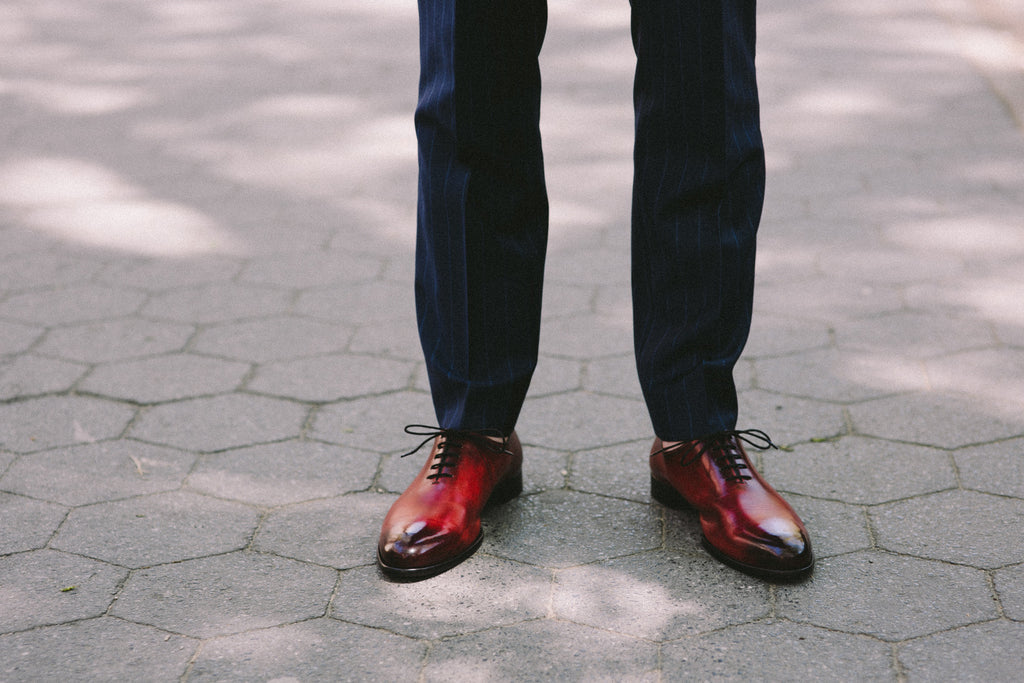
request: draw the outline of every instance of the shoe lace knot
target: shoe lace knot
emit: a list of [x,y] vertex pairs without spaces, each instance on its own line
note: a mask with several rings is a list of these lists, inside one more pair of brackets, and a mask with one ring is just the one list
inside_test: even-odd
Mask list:
[[[443,478],[450,478],[454,476],[454,470],[459,458],[462,446],[468,442],[481,449],[494,454],[512,454],[508,449],[508,437],[495,429],[473,430],[457,430],[419,424],[414,424],[404,427],[405,433],[425,438],[416,446],[399,457],[405,457],[415,453],[428,443],[440,437],[434,458],[435,462],[429,468],[433,471],[426,478],[436,481]],[[501,438],[500,443],[494,441],[491,437]]]
[[[709,435],[696,441],[697,447],[687,454],[681,455],[680,466],[684,467],[699,460],[706,454],[710,454],[727,481],[732,482],[744,481],[752,479],[749,466],[739,443],[741,441],[759,450],[779,449],[766,432],[758,429],[726,430]],[[689,442],[664,447],[651,455],[665,454],[670,456],[674,451],[682,450]]]

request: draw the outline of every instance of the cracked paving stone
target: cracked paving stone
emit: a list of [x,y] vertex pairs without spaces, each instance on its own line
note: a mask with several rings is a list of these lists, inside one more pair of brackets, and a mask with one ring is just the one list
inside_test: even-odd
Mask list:
[[546,615],[551,583],[550,571],[526,566],[479,552],[447,572],[420,582],[404,583],[387,581],[375,565],[343,571],[337,595],[333,601],[330,616],[345,621],[383,629],[413,637],[434,639],[541,618]]
[[329,619],[317,619],[300,623],[277,627],[206,641],[191,670],[188,681],[235,681],[246,682],[258,680],[277,681],[361,681],[406,680],[420,668],[427,648],[426,643],[398,635]]
[[301,563],[288,559],[237,551],[231,554],[193,560],[135,571],[129,578],[110,613],[124,619],[199,638],[209,638],[301,621],[323,615],[337,579],[335,570]]
[[71,506],[82,505],[138,495],[173,490],[179,487],[197,457],[193,454],[127,440],[118,440],[57,449],[22,457],[14,463],[0,481],[6,490]]
[[770,592],[766,584],[725,568],[712,558],[678,557],[661,550],[563,570],[556,573],[552,608],[558,617],[574,622],[650,640],[663,641],[752,621],[767,616],[771,610]]
[[662,646],[663,674],[665,680],[710,680],[718,678],[753,681],[777,677],[781,680],[826,681],[894,681],[889,644],[865,636],[845,634],[800,624],[777,621],[740,625],[697,637],[685,638]]
[[452,680],[485,681],[513,680],[526,682],[559,681],[654,682],[660,680],[657,645],[630,637],[571,623],[539,620],[443,640],[433,647],[424,675],[426,681],[448,682]]
[[132,568],[136,568],[244,549],[257,526],[258,514],[254,509],[241,505],[184,492],[169,492],[73,509],[51,543],[54,548]]
[[380,358],[340,355],[334,355],[271,363],[258,368],[253,378],[246,387],[253,392],[311,402],[330,402],[399,390],[408,386],[413,374],[413,365],[407,362]]
[[6,681],[56,681],[60,680],[119,681],[167,680],[176,679],[183,675],[198,645],[196,641],[163,632],[153,628],[108,617],[103,617],[64,625],[52,626],[26,632],[0,637],[0,678]]
[[0,364],[0,401],[67,391],[86,373],[87,367],[80,364],[31,355],[21,355],[6,365]]
[[19,353],[28,349],[42,336],[45,330],[43,327],[32,326],[8,321],[0,320],[0,355]]
[[812,579],[802,584],[778,586],[778,615],[792,620],[850,633],[870,635],[889,641],[897,641],[996,618],[997,612],[984,573],[980,570],[928,560],[890,555],[872,550],[818,560]]
[[85,558],[46,549],[0,557],[0,602],[4,607],[0,614],[0,633],[10,632],[101,616],[107,610],[128,570]]

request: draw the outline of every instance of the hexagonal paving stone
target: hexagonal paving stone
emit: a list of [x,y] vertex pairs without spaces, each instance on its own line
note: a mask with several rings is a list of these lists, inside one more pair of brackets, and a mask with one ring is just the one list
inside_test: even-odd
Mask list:
[[111,611],[113,616],[200,638],[206,638],[297,622],[323,615],[337,580],[336,571],[277,557],[239,552],[214,557],[202,558],[135,571],[129,578]]
[[239,360],[263,363],[278,360],[286,360],[340,351],[344,349],[352,333],[349,328],[340,324],[323,322],[296,316],[276,317],[207,327],[198,334],[191,347],[195,351]]
[[404,426],[410,424],[430,424],[435,420],[433,407],[428,394],[407,391],[382,396],[365,398],[324,406],[316,412],[310,436],[319,440],[379,452],[402,452],[416,446],[419,440],[404,433]]
[[125,286],[155,292],[163,292],[170,289],[197,286],[230,281],[236,276],[242,266],[239,259],[216,255],[193,255],[186,259],[159,259],[121,258],[106,269],[99,279],[106,283],[117,286]]
[[257,526],[258,515],[255,510],[241,505],[184,492],[171,492],[78,508],[70,513],[51,544],[54,548],[133,568],[148,566],[237,550],[245,548]]
[[36,396],[51,393],[60,393],[68,390],[85,374],[87,367],[79,364],[36,356],[31,354],[19,356],[7,364],[0,364],[0,400]]
[[8,321],[0,320],[0,355],[19,353],[31,347],[43,334],[45,330],[43,327],[32,326]]
[[718,562],[709,558],[679,557],[663,551],[654,551],[556,572],[552,604],[556,616],[570,621],[652,640],[668,640],[763,618],[771,612],[770,592],[767,585],[736,572],[724,570]]
[[234,450],[201,458],[188,479],[189,488],[223,498],[228,498],[256,505],[272,507],[333,496],[369,488],[377,470],[380,456],[360,451],[348,451],[337,446],[305,441],[291,441]]
[[867,637],[840,633],[809,626],[780,621],[741,625],[693,638],[689,638],[665,644],[662,648],[663,674],[665,680],[711,680],[717,678],[736,680],[874,681],[895,680],[889,645]]
[[962,485],[966,488],[979,490],[991,493],[1024,498],[1024,443],[1024,439],[1015,439],[957,451],[954,456]]
[[929,360],[927,366],[932,385],[939,391],[961,392],[985,397],[990,400],[999,400],[1018,405],[1018,415],[1024,415],[1024,349],[997,348],[964,352]]
[[900,310],[903,305],[899,288],[894,286],[865,284],[852,287],[849,282],[829,277],[821,278],[796,281],[789,280],[778,283],[766,283],[759,287],[755,300],[755,316],[776,314],[811,318],[823,321],[854,320]]
[[422,362],[423,354],[415,324],[407,319],[362,324],[352,337],[348,351],[359,354],[374,354],[394,358]]
[[35,254],[24,254],[0,261],[0,290],[15,291],[46,287],[54,287],[85,282],[101,269],[103,264],[99,260],[87,259],[59,251],[49,251]]
[[166,633],[153,628],[106,617],[64,625],[52,626],[0,638],[0,678],[7,680],[102,680],[111,681],[176,679],[183,675],[198,645],[196,641]]
[[591,314],[582,315],[545,321],[541,328],[540,348],[542,353],[553,356],[580,359],[593,359],[612,356],[618,356],[631,352],[633,347],[632,320]]
[[284,440],[297,437],[305,421],[308,409],[298,404],[259,396],[235,394],[217,397],[204,398],[157,406],[144,412],[132,427],[131,434],[142,440],[203,452],[214,452],[230,448]]
[[248,318],[263,317],[287,312],[290,305],[291,291],[255,285],[244,286],[226,283],[174,290],[158,294],[149,300],[141,312],[156,319],[183,322],[207,323],[230,322]]
[[385,580],[376,566],[361,567],[344,572],[329,615],[342,620],[415,637],[435,639],[541,618],[546,615],[551,583],[550,573],[545,570],[529,567],[478,552],[456,567],[425,582],[392,582]]
[[918,362],[901,356],[837,351],[833,349],[825,349],[776,358],[764,358],[756,361],[758,384],[764,388],[794,396],[844,403],[856,402],[890,395],[928,389],[927,376]]
[[67,509],[61,506],[15,495],[0,492],[0,555],[39,549],[46,545],[53,533],[63,520],[67,513]]
[[391,320],[399,320],[416,329],[413,291],[408,285],[382,282],[338,285],[331,287],[312,289],[302,292],[295,310],[321,319],[352,323],[381,322]]
[[960,394],[924,393],[875,400],[849,408],[855,431],[863,434],[900,441],[931,445],[942,448],[954,448],[1024,435],[1024,426],[1020,419],[1021,413],[1013,406]]
[[128,400],[143,404],[177,400],[232,391],[239,386],[250,369],[248,364],[186,354],[176,354],[152,358],[113,363],[96,368],[79,386],[82,391]]
[[795,495],[785,494],[785,498],[804,522],[810,536],[815,557],[819,559],[827,557],[871,548],[873,544],[869,531],[867,516],[862,508],[847,504]]
[[751,329],[748,340],[743,352],[745,358],[754,359],[793,354],[799,352],[825,348],[831,344],[830,327],[822,322],[808,321],[776,315],[755,315],[752,319]]
[[128,315],[136,311],[146,301],[146,295],[137,291],[104,287],[93,285],[77,285],[72,288],[29,292],[11,296],[0,304],[0,317],[7,317],[14,321],[52,325],[100,320]]
[[529,392],[531,396],[538,397],[553,394],[557,394],[579,389],[581,385],[582,366],[577,361],[541,356],[531,381]]
[[1024,638],[1024,624],[1001,620],[958,629],[916,640],[900,646],[899,659],[908,680],[989,681],[1016,681],[1020,675],[1020,659],[1010,654],[1019,650]]
[[858,437],[844,437],[830,442],[801,444],[789,453],[768,450],[762,454],[763,473],[777,489],[858,504],[875,504],[956,487],[956,475],[949,453],[931,448]]
[[994,344],[995,340],[989,327],[976,321],[960,319],[944,315],[903,311],[877,318],[852,322],[838,321],[835,331],[838,349],[889,355],[896,354],[917,359],[929,358],[957,351]]
[[427,644],[406,637],[329,619],[316,619],[309,621],[206,641],[189,674],[189,681],[320,680],[342,681],[405,680],[411,672],[420,670]]
[[425,681],[448,682],[455,675],[464,680],[579,681],[653,682],[660,680],[658,672],[658,650],[655,644],[579,625],[542,620],[444,640],[433,647],[424,673]]
[[544,320],[581,314],[590,312],[593,306],[595,291],[595,285],[587,285],[562,283],[554,281],[547,281],[544,285],[543,292],[542,315]]
[[739,392],[739,420],[738,425],[739,429],[758,428],[767,432],[777,444],[784,446],[817,439],[826,439],[845,433],[847,428],[841,407],[822,402],[784,396],[764,391],[755,390]]
[[0,480],[0,486],[7,490],[68,505],[81,505],[150,493],[173,490],[179,487],[195,460],[195,455],[127,440],[119,440],[52,450],[20,458]]
[[869,510],[880,547],[905,554],[942,560],[984,568],[995,568],[1019,561],[1024,555],[1024,536],[1019,532],[1024,525],[1024,501],[967,491],[949,491],[876,507]]
[[1019,621],[1024,621],[1024,565],[1017,566],[1001,570],[995,573],[995,586],[1001,603],[1007,617]]
[[25,453],[57,447],[108,439],[120,435],[135,414],[135,408],[99,399],[70,396],[37,398],[15,403],[0,405],[0,424],[8,426],[0,432],[0,446],[14,452]]
[[980,570],[921,559],[897,556],[871,551],[818,560],[812,579],[802,584],[778,586],[778,615],[791,619],[843,632],[866,634],[890,641],[899,641],[994,618],[998,615],[984,573]]
[[302,288],[319,287],[370,280],[380,274],[382,267],[382,259],[363,254],[357,255],[338,250],[269,255],[250,259],[239,277],[239,281],[275,285],[288,288]]
[[181,350],[195,331],[194,327],[186,324],[159,322],[133,317],[123,319],[51,329],[37,349],[40,354],[54,356],[73,361],[96,363],[127,360]]
[[293,506],[271,513],[262,525],[253,543],[254,549],[340,569],[346,569],[374,563],[377,542],[381,523],[396,496],[371,493],[361,493],[347,496]]
[[328,402],[396,391],[407,387],[411,380],[414,366],[410,362],[370,357],[346,355],[331,355],[269,364],[259,368],[246,388],[254,392],[312,402]]
[[649,439],[615,446],[573,453],[569,486],[579,491],[596,493],[617,498],[623,498],[644,503],[650,502],[650,469],[648,456],[651,444]]
[[596,393],[607,394],[635,399],[642,396],[636,368],[636,363],[633,354],[586,362],[584,375],[583,388]]
[[51,550],[39,550],[0,558],[0,601],[5,607],[0,613],[0,633],[16,631],[99,616],[107,611],[128,571],[92,560]]
[[524,443],[536,444],[555,449],[578,450],[641,439],[653,435],[650,419],[645,406],[641,400],[631,400],[593,394],[586,392],[574,392],[538,398],[527,398],[516,430]]
[[521,497],[491,511],[484,519],[485,535],[483,549],[490,553],[530,564],[551,567],[567,567],[631,554],[661,546],[661,512],[648,505],[569,491],[549,491],[537,495]]

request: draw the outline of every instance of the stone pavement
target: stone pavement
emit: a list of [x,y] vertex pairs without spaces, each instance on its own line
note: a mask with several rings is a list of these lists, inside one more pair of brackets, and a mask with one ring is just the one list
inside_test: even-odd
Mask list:
[[450,573],[416,584],[385,583],[372,562],[378,523],[424,457],[397,458],[411,443],[401,426],[432,420],[410,303],[415,176],[413,126],[417,62],[415,3],[410,0],[249,0],[9,0],[0,14],[0,680],[698,680],[1017,680],[1024,633],[1024,36],[1020,14],[1003,0],[795,0],[760,5],[760,70],[770,183],[761,238],[755,329],[739,370],[743,426],[767,429],[787,450],[760,456],[763,470],[805,516],[820,562],[807,582],[780,586],[747,578],[710,560],[699,547],[696,517],[651,504],[644,456],[651,434],[632,368],[628,291],[631,54],[626,0],[552,0],[545,68],[544,130],[552,204],[552,227],[541,363],[518,429],[527,445],[527,495],[489,514],[482,551]]

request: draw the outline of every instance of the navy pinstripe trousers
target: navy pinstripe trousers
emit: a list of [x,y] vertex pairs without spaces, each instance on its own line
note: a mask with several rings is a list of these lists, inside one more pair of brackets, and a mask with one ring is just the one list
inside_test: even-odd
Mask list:
[[[537,360],[548,213],[539,127],[540,93],[539,54],[547,23],[546,0],[419,0],[421,76],[415,120],[419,151],[416,295],[418,326],[439,425],[444,428],[513,430]],[[634,89],[635,135],[632,234],[632,285],[636,366],[655,433],[664,440],[688,440],[736,427],[737,404],[732,372],[749,332],[753,291],[755,240],[764,194],[764,160],[754,68],[755,0],[632,0],[632,32],[637,61]]]

